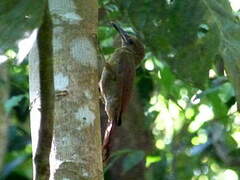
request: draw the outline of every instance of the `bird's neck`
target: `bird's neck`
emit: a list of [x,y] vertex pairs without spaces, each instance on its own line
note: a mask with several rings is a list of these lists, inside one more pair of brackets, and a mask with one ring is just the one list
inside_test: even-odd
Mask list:
[[133,59],[135,59],[135,63],[136,65],[140,63],[139,62],[142,58],[141,57],[137,52],[132,49],[125,46],[124,46],[120,48],[119,48],[122,52],[131,54],[132,55],[136,58]]

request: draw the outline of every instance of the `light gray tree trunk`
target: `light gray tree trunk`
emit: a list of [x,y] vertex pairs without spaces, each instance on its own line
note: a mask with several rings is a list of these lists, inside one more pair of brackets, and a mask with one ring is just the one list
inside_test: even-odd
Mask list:
[[94,180],[102,179],[103,172],[102,168],[101,147],[99,105],[98,80],[97,53],[96,49],[97,15],[97,0],[91,0],[87,1],[83,0],[76,1],[70,0],[49,0],[50,13],[53,18],[53,45],[54,67],[54,82],[56,94],[55,109],[54,136],[51,154],[51,179],[58,180],[60,179],[73,180],[89,179]]
[[8,128],[7,115],[4,108],[4,104],[6,101],[8,97],[8,90],[9,90],[8,86],[7,73],[6,66],[5,64],[1,64],[0,67],[0,148],[0,170],[1,170],[4,157],[5,151],[6,151],[7,141],[7,130]]
[[[38,39],[38,45],[33,48],[30,57],[30,89],[31,111],[31,126],[33,146],[34,170],[34,179],[49,180],[49,171],[51,180],[78,180],[85,179],[94,180],[103,179],[101,147],[100,127],[98,79],[97,54],[95,44],[96,40],[97,18],[97,0],[92,0],[86,1],[82,0],[78,1],[68,0],[49,0],[49,7],[52,23],[44,21],[43,25],[40,30],[40,35]],[[50,159],[50,172],[48,165],[49,156],[48,155],[49,141],[52,137],[49,133],[52,125],[51,118],[54,120],[52,145]],[[53,60],[53,67],[54,69],[52,82],[49,81],[51,72],[51,60]],[[51,84],[54,85],[55,99],[51,95]],[[50,33],[48,24],[52,24],[52,40],[48,33]],[[44,69],[50,73],[45,74]],[[54,101],[53,105],[48,101]],[[51,114],[54,108],[53,118]],[[43,139],[47,140],[45,145]],[[48,43],[52,43],[50,48]],[[46,40],[46,46],[43,45]],[[44,31],[49,31],[45,34]]]

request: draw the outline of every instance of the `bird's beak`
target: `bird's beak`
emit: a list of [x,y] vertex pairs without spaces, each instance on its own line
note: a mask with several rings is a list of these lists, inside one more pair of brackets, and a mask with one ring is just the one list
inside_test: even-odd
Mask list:
[[112,26],[118,31],[124,43],[128,44],[129,42],[129,37],[127,33],[128,32],[126,32],[120,27],[116,24],[112,22],[111,21]]

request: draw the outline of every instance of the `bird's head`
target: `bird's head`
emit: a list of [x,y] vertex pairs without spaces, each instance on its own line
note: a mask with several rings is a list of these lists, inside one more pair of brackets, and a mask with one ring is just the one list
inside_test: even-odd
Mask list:
[[121,37],[122,41],[122,46],[125,47],[126,47],[136,55],[135,62],[137,64],[139,64],[142,59],[144,58],[145,52],[143,44],[139,41],[137,37],[133,35],[130,35],[120,27],[117,24],[113,23],[112,22],[113,27],[118,31]]

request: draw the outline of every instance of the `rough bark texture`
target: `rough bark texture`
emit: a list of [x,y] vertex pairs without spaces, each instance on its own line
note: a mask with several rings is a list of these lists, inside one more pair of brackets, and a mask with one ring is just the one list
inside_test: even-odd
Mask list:
[[[119,150],[127,149],[138,150],[142,150],[147,154],[151,152],[153,147],[152,136],[150,131],[145,128],[144,121],[144,113],[143,108],[140,103],[138,99],[137,93],[135,92],[132,97],[130,103],[128,110],[124,115],[122,119],[122,125],[118,128],[117,128],[113,138],[112,144],[112,148],[111,152],[113,153]],[[145,161],[140,162],[139,164],[125,174],[123,172],[122,162],[123,158],[117,159],[117,161],[109,171],[107,176],[109,180],[125,180],[144,179],[145,165]],[[103,120],[108,118],[101,114]]]
[[55,108],[54,136],[51,154],[51,179],[58,180],[94,180],[103,179],[100,130],[98,81],[97,56],[95,44],[96,40],[97,20],[97,0],[91,0],[87,1],[83,0],[76,1],[70,0],[49,0],[50,12],[53,18],[53,43],[54,65],[54,83],[56,95]]
[[30,74],[30,90],[31,112],[31,125],[33,149],[33,180],[48,180],[50,175],[50,170],[49,159],[52,141],[53,129],[54,102],[54,92],[53,79],[52,44],[52,27],[50,18],[47,7],[44,18],[42,26],[41,26],[38,34],[37,43],[34,47],[31,53],[29,58]]
[[0,148],[0,170],[1,170],[4,157],[5,151],[6,151],[7,139],[7,127],[8,129],[7,115],[4,108],[4,104],[8,97],[8,88],[7,75],[6,66],[5,64],[1,64],[0,67]]

